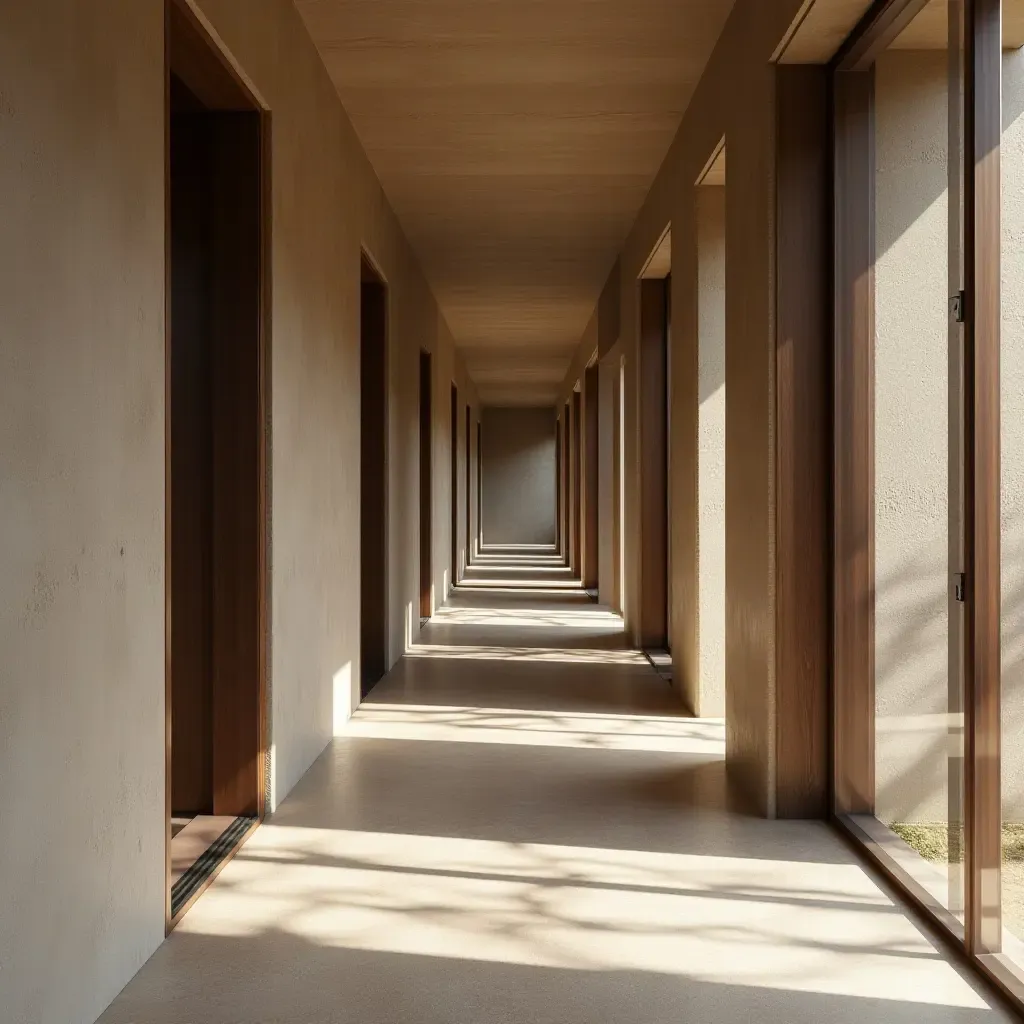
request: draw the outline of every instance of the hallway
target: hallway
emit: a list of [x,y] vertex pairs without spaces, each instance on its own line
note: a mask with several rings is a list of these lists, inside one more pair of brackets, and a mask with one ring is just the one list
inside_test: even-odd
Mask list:
[[625,646],[620,618],[592,602],[554,554],[486,548],[447,603],[279,808],[254,835],[101,1019],[102,1024],[401,1022],[591,1024],[598,1021],[661,1022],[992,1022],[1008,1019],[878,885],[825,823],[757,820],[729,803],[725,776],[723,724],[681,717],[677,696],[640,655]]

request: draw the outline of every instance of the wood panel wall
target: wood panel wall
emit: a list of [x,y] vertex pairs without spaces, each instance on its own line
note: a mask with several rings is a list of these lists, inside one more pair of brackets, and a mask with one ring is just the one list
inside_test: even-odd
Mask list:
[[433,613],[432,600],[432,517],[433,495],[432,479],[433,411],[433,374],[431,352],[420,351],[419,378],[420,385],[419,414],[420,544],[420,618],[428,617]]
[[777,183],[776,474],[776,812],[781,817],[822,817],[827,813],[831,547],[829,521],[831,474],[831,334],[829,320],[830,215],[828,73],[824,67],[779,67],[777,82]]
[[649,649],[664,649],[668,642],[667,599],[667,419],[666,396],[667,354],[667,288],[665,279],[644,279],[639,282],[640,294],[639,374],[640,401],[638,413],[640,471],[639,475],[640,533],[638,602],[639,606],[639,646]]
[[212,561],[213,482],[212,477],[212,359],[210,275],[206,202],[201,186],[208,176],[207,115],[179,110],[196,103],[176,80],[172,80],[172,103],[180,109],[171,116],[171,289],[170,492],[171,664],[172,810],[183,814],[210,813],[213,805],[212,766]]
[[596,362],[585,370],[583,388],[584,417],[583,428],[583,464],[584,468],[583,501],[584,509],[582,575],[584,586],[589,589],[598,589],[599,529],[599,485],[598,474],[599,442],[599,368]]

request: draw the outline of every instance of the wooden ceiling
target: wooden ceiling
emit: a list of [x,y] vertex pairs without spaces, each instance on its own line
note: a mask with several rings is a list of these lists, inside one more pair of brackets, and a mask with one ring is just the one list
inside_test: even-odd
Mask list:
[[552,403],[612,264],[675,134],[681,117],[733,4],[733,0],[295,0],[389,199],[423,265],[485,404]]

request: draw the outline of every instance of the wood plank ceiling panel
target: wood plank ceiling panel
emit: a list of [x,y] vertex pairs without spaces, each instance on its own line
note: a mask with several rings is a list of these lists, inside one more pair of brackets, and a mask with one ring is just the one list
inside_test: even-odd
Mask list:
[[419,257],[485,402],[552,401],[595,305],[604,279],[647,193],[732,6],[734,0],[295,0],[385,191]]

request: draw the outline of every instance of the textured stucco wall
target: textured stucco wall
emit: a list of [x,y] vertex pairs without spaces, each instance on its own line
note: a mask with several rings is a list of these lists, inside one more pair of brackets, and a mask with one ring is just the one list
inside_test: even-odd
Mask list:
[[164,907],[164,184],[162,4],[126,0],[97,4],[41,0],[3,5],[0,39],[0,185],[5,213],[0,252],[0,819],[0,1017],[12,1024],[90,1022],[162,940]]
[[[164,6],[162,0],[40,0],[4,6],[0,51],[0,172],[6,227],[0,247],[0,755],[0,820],[7,825],[0,852],[0,1017],[11,1022],[90,1023],[162,940],[164,907]],[[392,660],[418,628],[419,557],[418,508],[418,351],[434,352],[434,572],[436,593],[443,594],[449,550],[448,389],[454,378],[464,399],[476,400],[435,303],[298,15],[289,0],[204,0],[202,10],[216,36],[272,112],[270,698],[270,805],[283,798],[351,711],[359,664],[359,246],[371,252],[390,285],[389,410],[389,635]]]
[[[876,811],[884,821],[942,821],[948,818],[947,719],[950,654],[956,655],[958,622],[950,613],[949,573],[956,570],[948,553],[949,458],[947,277],[948,273],[947,76],[945,52],[889,52],[878,60],[876,82],[876,222],[878,258],[876,273]],[[1024,60],[1019,51],[1004,56],[1003,213],[1002,463],[1003,809],[1007,820],[1024,818],[1024,681],[1021,638],[1024,627],[1024,311],[1020,285],[1024,270]]]
[[485,544],[555,544],[555,485],[556,481],[555,438],[555,412],[549,408],[504,408],[488,407],[483,410],[482,425],[483,463],[483,539]]
[[876,61],[876,174],[875,521],[876,809],[881,820],[944,820],[947,813],[947,723],[949,666],[949,444],[947,128],[946,52],[889,52]]
[[1002,529],[1001,533],[1002,643],[1002,725],[1003,763],[1002,779],[1004,819],[1024,822],[1024,284],[1024,88],[1024,49],[1003,55],[1002,213],[1002,338],[1001,347]]
[[697,715],[719,717],[725,713],[725,452],[726,399],[725,364],[726,259],[725,246],[726,188],[719,186],[703,186],[697,190],[698,307],[698,499],[699,677],[688,696]]
[[598,569],[599,601],[610,609],[618,607],[618,569],[615,556],[615,429],[616,415],[615,404],[618,400],[618,361],[610,355],[599,362],[598,509]]
[[[695,183],[723,136],[728,148],[730,202],[727,211],[727,299],[726,528],[726,668],[728,679],[726,742],[730,773],[761,813],[775,815],[777,783],[775,593],[777,551],[775,541],[775,264],[776,70],[770,59],[801,8],[801,0],[737,0],[651,189],[619,255],[621,343],[626,362],[626,497],[625,524],[627,629],[637,636],[638,551],[637,484],[637,277],[669,224],[672,230],[672,414],[671,535],[673,574],[671,640],[675,677],[690,680],[698,675],[697,598],[697,429],[699,406],[697,383],[697,268]],[[573,383],[571,370],[563,386],[563,399]]]

